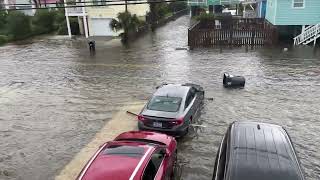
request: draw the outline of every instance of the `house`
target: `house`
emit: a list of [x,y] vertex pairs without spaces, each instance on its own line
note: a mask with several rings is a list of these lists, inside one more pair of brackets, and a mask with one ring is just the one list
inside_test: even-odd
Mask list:
[[[267,0],[244,0],[240,3],[242,3],[244,7],[243,16],[245,18],[265,18],[266,10],[266,6]],[[247,6],[251,7],[248,10]]]
[[35,7],[32,3],[31,1],[27,0],[2,0],[3,5],[2,6],[6,9],[26,9],[24,10],[19,10],[22,12],[26,15],[31,16],[33,16],[35,13],[35,9],[30,9]]
[[39,0],[39,3],[41,7],[56,7],[58,3],[62,2],[59,0]]
[[[65,12],[68,28],[68,33],[71,38],[71,32],[70,28],[69,17],[72,16],[78,17],[79,21],[80,30],[86,37],[93,36],[117,36],[118,34],[111,29],[109,25],[112,19],[117,18],[118,13],[125,12],[125,5],[121,5],[125,2],[123,1],[118,1],[117,3],[121,3],[120,5],[116,5],[108,6],[110,2],[96,1],[92,2],[91,0],[87,0],[88,3],[77,2],[77,6],[86,5],[91,5],[91,7],[83,7],[65,8]],[[137,4],[135,5],[128,5],[128,10],[131,14],[135,14],[139,17],[146,16],[147,12],[149,12],[149,4]],[[66,4],[65,4],[65,6],[71,6]]]
[[281,29],[286,29],[286,31],[293,31],[293,35],[294,34],[302,33],[294,38],[295,45],[303,44],[316,43],[316,39],[320,37],[320,0],[268,0],[267,3],[266,19],[272,24],[279,27]]
[[211,12],[221,13],[223,8],[221,7],[224,5],[239,4],[240,2],[240,0],[188,0],[188,4],[190,7],[190,15],[193,16],[197,15],[201,12],[200,11],[199,9],[203,8],[204,9],[208,8],[210,13]]
[[265,18],[266,13],[267,1],[268,0],[258,0],[257,2],[256,13],[257,11],[257,16],[260,18]]

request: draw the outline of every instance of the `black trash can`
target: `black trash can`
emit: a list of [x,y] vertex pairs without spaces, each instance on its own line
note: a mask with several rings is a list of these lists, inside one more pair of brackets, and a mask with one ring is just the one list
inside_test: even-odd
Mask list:
[[231,75],[228,73],[224,73],[223,78],[223,86],[226,88],[243,88],[245,85],[245,78],[242,76],[235,76]]
[[88,43],[90,52],[91,51],[95,51],[95,41],[91,40],[93,41],[89,41]]

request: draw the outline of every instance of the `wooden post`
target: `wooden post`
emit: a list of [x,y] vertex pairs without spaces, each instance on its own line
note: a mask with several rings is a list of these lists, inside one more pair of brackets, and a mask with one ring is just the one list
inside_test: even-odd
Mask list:
[[125,0],[125,10],[126,14],[128,11],[127,4],[127,0]]
[[[82,7],[83,21],[84,26],[85,36],[87,39],[89,37],[88,30],[87,15],[86,17],[85,7]],[[84,6],[86,4],[82,3],[80,3]]]
[[70,38],[72,37],[70,23],[68,14],[68,10],[66,0],[64,0],[65,11],[66,21],[67,24],[68,34]]

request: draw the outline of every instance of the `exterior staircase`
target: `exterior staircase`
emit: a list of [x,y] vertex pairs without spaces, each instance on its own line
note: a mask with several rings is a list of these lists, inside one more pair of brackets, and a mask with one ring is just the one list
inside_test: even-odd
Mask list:
[[316,41],[320,36],[320,23],[318,23],[318,24],[310,26],[309,26],[299,35],[294,38],[294,45],[299,45],[304,44],[302,45],[307,45],[312,42],[313,42],[315,46],[316,42]]

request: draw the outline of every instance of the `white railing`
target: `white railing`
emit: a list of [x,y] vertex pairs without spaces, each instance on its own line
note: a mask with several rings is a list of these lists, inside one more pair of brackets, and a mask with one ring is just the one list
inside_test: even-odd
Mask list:
[[319,24],[310,26],[305,29],[302,33],[294,38],[294,45],[298,45],[302,44],[302,43],[306,45],[313,41],[315,42],[318,37],[319,39],[320,35],[320,22]]
[[220,5],[229,4],[231,4],[231,0],[220,0]]
[[188,4],[191,5],[206,5],[207,4],[207,0],[188,0]]
[[69,15],[74,14],[83,14],[83,8],[81,7],[72,7],[72,5],[68,5],[68,14],[71,14]]
[[86,11],[85,13],[85,7],[82,7],[86,4],[80,1],[82,0],[78,0],[75,2],[65,2],[65,4],[64,5],[69,8],[65,8],[66,15],[69,16],[81,16],[85,15]]

